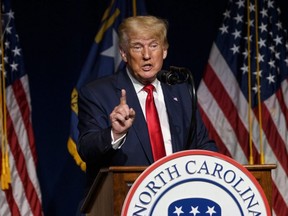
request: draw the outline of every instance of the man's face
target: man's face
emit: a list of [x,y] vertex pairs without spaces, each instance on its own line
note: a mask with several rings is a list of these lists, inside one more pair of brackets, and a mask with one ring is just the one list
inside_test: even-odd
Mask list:
[[163,60],[167,57],[167,48],[163,48],[163,43],[156,39],[142,36],[130,36],[128,45],[125,50],[121,48],[120,52],[123,60],[126,62],[129,69],[132,74],[137,80],[143,84],[152,83],[156,78],[157,73],[161,70],[163,64]]

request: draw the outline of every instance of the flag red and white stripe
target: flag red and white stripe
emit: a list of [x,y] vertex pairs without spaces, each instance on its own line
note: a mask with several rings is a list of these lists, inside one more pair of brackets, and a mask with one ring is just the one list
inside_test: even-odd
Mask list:
[[[22,51],[20,47],[19,40],[14,24],[14,14],[10,7],[10,2],[6,0],[2,2],[2,30],[3,34],[1,38],[1,111],[0,115],[2,131],[1,129],[0,168],[1,179],[0,198],[0,216],[18,216],[31,215],[38,216],[43,215],[42,210],[41,192],[36,171],[37,156],[31,118],[31,104],[29,88],[28,77],[24,70],[22,55]],[[10,172],[11,182],[5,181],[9,178],[3,178],[3,172],[7,173],[7,169]],[[9,167],[4,165],[4,156],[7,149],[8,155]],[[8,140],[4,144],[3,140]],[[4,131],[3,127],[7,128]]]
[[16,81],[10,86],[6,87],[7,126],[7,137],[9,153],[9,160],[11,176],[11,183],[8,190],[0,190],[0,215],[10,216],[11,215],[42,215],[41,198],[41,194],[38,180],[36,172],[36,163],[37,159],[34,138],[31,121],[31,113],[30,98],[27,75],[24,75],[21,79]]
[[[206,68],[206,72],[197,91],[198,101],[203,119],[211,135],[217,143],[221,152],[232,157],[239,162],[243,164],[248,164],[249,156],[249,142],[248,140],[249,126],[247,122],[247,101],[243,96],[232,73],[229,72],[229,68],[215,44],[214,43],[210,56],[209,63]],[[273,170],[272,175],[274,196],[273,194],[274,204],[274,208],[280,209],[280,213],[274,215],[288,215],[288,210],[287,206],[288,202],[288,157],[287,153],[288,149],[288,139],[287,132],[288,119],[287,115],[288,103],[288,97],[281,97],[277,95],[288,95],[288,81],[287,79],[282,82],[280,89],[268,99],[262,103],[265,117],[268,121],[264,130],[263,139],[265,159],[265,164],[277,164],[277,169]],[[258,145],[259,137],[259,123],[254,113],[253,130],[253,144],[254,159],[259,162],[260,150]],[[226,71],[224,76],[223,71]],[[253,113],[257,112],[256,109]]]
[[[277,168],[272,170],[273,192],[273,215],[284,216],[288,215],[288,91],[288,62],[286,34],[276,16],[280,14],[280,9],[276,7],[275,1],[262,0],[258,5],[256,1],[250,1],[250,21],[245,20],[245,13],[241,14],[241,10],[247,11],[244,1],[230,1],[228,9],[224,12],[224,20],[216,40],[213,44],[205,71],[197,92],[200,112],[212,138],[216,141],[221,153],[228,155],[243,164],[249,164],[250,153],[252,152],[253,164],[261,164],[260,156],[261,152],[260,144],[262,142],[265,164],[276,164]],[[246,79],[248,75],[247,65],[247,46],[243,46],[247,41],[247,23],[251,23],[251,48],[250,52],[251,62],[251,87],[247,86]],[[256,81],[255,74],[255,57],[257,53],[259,66],[261,101],[257,101],[257,91],[253,88]],[[256,18],[259,23],[258,48],[256,52],[254,44],[256,37],[253,33]],[[249,103],[247,91],[252,88],[252,99]],[[257,5],[259,11],[258,18],[254,14]],[[250,150],[249,136],[251,136],[252,146]],[[249,113],[250,109],[250,121],[249,125]]]

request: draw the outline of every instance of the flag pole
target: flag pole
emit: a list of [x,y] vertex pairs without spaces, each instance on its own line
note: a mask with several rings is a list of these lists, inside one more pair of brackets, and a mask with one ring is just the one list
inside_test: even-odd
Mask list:
[[259,56],[259,52],[258,37],[259,39],[258,32],[258,2],[259,1],[255,0],[255,35],[256,61],[256,67],[257,67],[256,71],[257,75],[256,74],[257,82],[257,90],[258,108],[259,126],[259,133],[260,151],[260,164],[264,164],[265,160],[263,147],[262,132],[262,115],[261,102],[260,77],[260,73]]
[[249,133],[249,163],[250,165],[254,164],[253,156],[252,139],[252,125],[251,106],[251,100],[252,102],[251,95],[251,55],[250,57],[251,53],[250,34],[250,12],[249,10],[250,0],[247,0],[247,40],[248,58],[248,89],[247,87],[248,93],[248,105],[249,103],[248,111],[248,115]]
[[133,5],[133,16],[136,16],[137,14],[137,7],[136,6],[137,2],[136,1],[138,0],[133,0],[132,5],[133,3],[132,7]]
[[0,79],[1,91],[0,99],[1,107],[1,112],[0,116],[1,120],[1,139],[2,159],[2,163],[1,180],[0,178],[1,184],[1,188],[2,190],[9,189],[9,183],[11,183],[11,178],[9,162],[8,147],[7,137],[6,110],[6,91],[5,75],[5,71],[4,50],[3,45],[4,35],[2,21],[2,1],[0,0],[1,9],[0,12],[1,21],[0,24],[0,32],[1,40],[0,38],[1,48],[1,81]]

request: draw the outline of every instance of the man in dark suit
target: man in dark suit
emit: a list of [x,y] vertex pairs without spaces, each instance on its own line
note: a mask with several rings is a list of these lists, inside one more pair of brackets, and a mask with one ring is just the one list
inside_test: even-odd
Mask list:
[[[176,85],[169,85],[161,83],[156,79],[157,74],[161,69],[168,50],[167,31],[167,22],[152,16],[139,16],[127,18],[119,27],[119,45],[121,57],[126,64],[126,69],[111,76],[102,78],[94,81],[81,88],[79,92],[79,134],[78,150],[81,157],[86,162],[87,168],[88,185],[90,185],[97,174],[100,168],[112,166],[148,166],[154,162],[146,120],[145,107],[145,102],[147,94],[142,88],[148,84],[152,84],[155,89],[153,93],[160,121],[163,138],[165,153],[167,155],[183,150],[187,148],[186,144],[188,137],[192,108],[192,102],[187,83]],[[202,122],[200,115],[197,110],[196,114],[197,130],[195,138],[188,148],[191,149],[203,149],[217,151],[217,147],[213,141],[209,139],[206,129]]]

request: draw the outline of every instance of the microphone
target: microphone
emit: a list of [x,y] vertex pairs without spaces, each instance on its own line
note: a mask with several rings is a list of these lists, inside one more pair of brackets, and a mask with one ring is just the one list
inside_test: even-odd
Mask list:
[[187,81],[189,78],[189,74],[187,69],[185,68],[180,67],[170,66],[170,70],[169,71],[163,70],[159,71],[157,75],[157,79],[161,82],[171,85],[180,84]]

